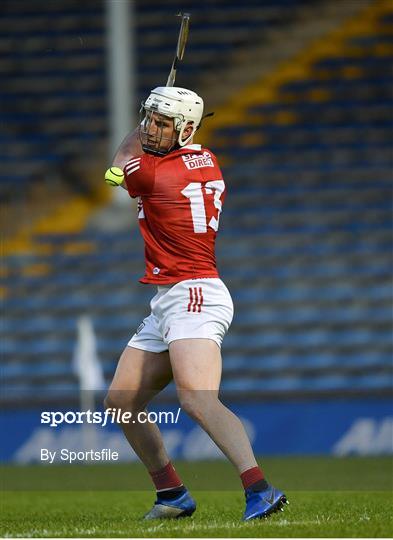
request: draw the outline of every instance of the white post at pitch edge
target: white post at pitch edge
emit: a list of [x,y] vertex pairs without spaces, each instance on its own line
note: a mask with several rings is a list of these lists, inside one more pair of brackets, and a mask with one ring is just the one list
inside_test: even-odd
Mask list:
[[[134,37],[134,0],[106,0],[107,71],[108,93],[109,101],[108,105],[109,123],[109,161],[111,161],[116,149],[129,131],[135,127],[136,121],[134,110],[136,101],[135,80]],[[129,199],[125,191],[121,189],[113,189],[114,195],[116,201],[126,201],[129,205]]]
[[[95,408],[95,392],[103,389],[105,385],[103,371],[97,353],[96,338],[91,318],[87,316],[80,316],[77,321],[77,339],[74,352],[73,363],[73,367],[74,371],[78,377],[80,398],[80,411],[85,412],[90,411],[94,412]],[[82,434],[84,449],[88,450],[93,449],[97,446],[96,427],[85,422],[82,427]]]

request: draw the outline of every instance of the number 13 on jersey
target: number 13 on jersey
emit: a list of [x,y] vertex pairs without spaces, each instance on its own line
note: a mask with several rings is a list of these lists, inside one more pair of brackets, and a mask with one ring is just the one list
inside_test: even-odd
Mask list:
[[[220,198],[225,188],[224,180],[216,180],[207,182],[203,188],[201,182],[190,182],[181,192],[185,197],[189,199],[192,219],[195,233],[207,233],[207,226],[211,227],[214,231],[218,230],[220,214],[222,210],[222,203]],[[206,195],[214,195],[214,206],[217,210],[217,216],[212,216],[208,222],[207,220],[205,204],[203,190]]]

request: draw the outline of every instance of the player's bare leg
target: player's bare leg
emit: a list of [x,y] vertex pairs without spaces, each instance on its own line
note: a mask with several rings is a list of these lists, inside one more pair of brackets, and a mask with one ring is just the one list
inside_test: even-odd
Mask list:
[[198,422],[237,469],[240,474],[249,469],[257,466],[250,442],[243,425],[237,416],[224,406],[217,396],[221,379],[221,355],[219,347],[212,339],[180,339],[172,342],[169,347],[171,364],[179,398],[182,409]]
[[[122,423],[121,426],[128,441],[148,470],[157,489],[157,499],[151,511],[145,515],[145,519],[168,518],[174,518],[191,515],[195,511],[196,505],[172,465],[166,451],[160,431],[155,423]],[[172,372],[168,352],[154,353],[145,351],[128,346],[124,351],[119,361],[115,375],[105,400],[105,406],[132,412],[134,419],[138,412],[144,411],[146,406],[156,394],[166,386],[172,379]]]
[[205,339],[182,339],[171,342],[169,349],[173,374],[181,406],[190,416],[196,420],[238,470],[245,490],[246,502],[246,509],[242,518],[246,521],[257,518],[265,517],[274,512],[281,509],[287,500],[284,494],[267,483],[255,459],[249,439],[241,422],[234,414],[221,403],[218,397],[218,392],[221,376],[221,356],[219,347],[213,340]]
[[[121,356],[112,382],[105,400],[105,406],[132,412],[135,419],[138,412],[143,411],[152,398],[164,388],[172,380],[172,375],[168,352],[154,353],[127,346]],[[137,423],[122,423],[121,427],[130,445],[149,471],[157,471],[166,466],[170,460],[164,446],[161,434],[156,424],[148,423]]]

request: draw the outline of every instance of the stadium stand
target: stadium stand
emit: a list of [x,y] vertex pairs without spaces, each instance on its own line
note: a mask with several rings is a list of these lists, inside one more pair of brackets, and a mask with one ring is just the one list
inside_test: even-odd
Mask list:
[[[292,60],[297,66],[277,65],[267,84],[265,78],[232,97],[231,107],[220,109],[206,136],[223,163],[229,191],[217,247],[220,270],[232,293],[237,308],[232,328],[224,343],[225,370],[222,390],[227,395],[268,397],[326,395],[382,395],[391,391],[392,377],[392,242],[391,183],[392,39],[389,29],[393,13],[388,1],[373,3],[330,34]],[[3,405],[74,399],[78,383],[71,364],[75,348],[77,316],[84,314],[91,316],[97,336],[98,353],[109,381],[122,347],[141,320],[152,290],[134,283],[143,274],[142,244],[136,230],[112,233],[89,227],[89,216],[107,201],[109,193],[79,184],[78,193],[60,183],[52,190],[53,204],[32,226],[28,221],[28,231],[6,243],[2,266],[3,318],[1,330]],[[9,206],[15,182],[20,179],[23,191],[33,175],[46,175],[48,187],[52,176],[60,175],[66,158],[76,153],[81,144],[95,152],[106,138],[103,27],[103,4],[91,2],[43,3],[35,4],[2,2],[1,34],[3,50],[12,56],[2,63],[9,76],[0,97],[7,107],[1,114],[7,129],[2,137],[5,166],[0,185]],[[190,87],[197,81],[198,72],[250,45],[250,32],[296,23],[296,11],[320,4],[290,0],[275,2],[244,2],[238,11],[235,1],[221,1],[207,14],[196,16],[183,77]],[[154,3],[154,18],[149,5],[136,2],[139,34],[147,37],[139,50],[139,95],[165,77],[173,50],[174,21],[163,35],[161,20],[172,15],[174,3]],[[76,69],[81,75],[69,89],[68,80]],[[14,160],[20,164],[18,179],[11,173]],[[19,37],[23,36],[28,55],[22,50]],[[192,12],[192,0],[186,6]]]

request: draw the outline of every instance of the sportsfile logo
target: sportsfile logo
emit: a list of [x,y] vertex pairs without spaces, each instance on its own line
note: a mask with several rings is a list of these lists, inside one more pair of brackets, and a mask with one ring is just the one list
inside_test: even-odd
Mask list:
[[113,408],[109,408],[104,411],[94,411],[90,410],[84,411],[45,411],[41,412],[41,424],[47,424],[51,427],[57,427],[62,424],[95,424],[104,427],[110,424],[143,424],[148,423],[153,424],[177,424],[179,419],[181,408],[179,407],[176,413],[169,411],[140,411],[134,414],[130,411]]
[[191,170],[199,168],[208,167],[214,167],[213,161],[209,152],[205,151],[202,155],[200,154],[187,154],[182,157],[187,169]]

